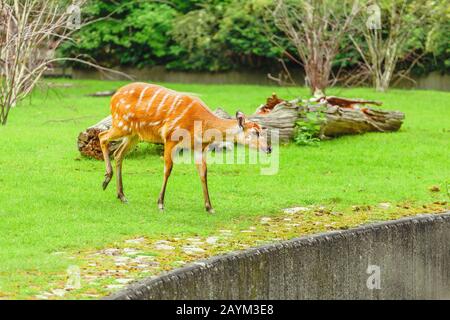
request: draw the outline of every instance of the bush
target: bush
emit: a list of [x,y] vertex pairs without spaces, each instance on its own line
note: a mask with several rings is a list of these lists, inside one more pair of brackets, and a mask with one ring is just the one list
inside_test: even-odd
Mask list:
[[299,119],[296,123],[296,132],[294,137],[294,141],[297,145],[306,146],[317,146],[320,141],[320,134],[321,126],[325,119],[325,115],[322,111],[318,110],[317,112],[305,112],[301,114]]
[[109,19],[102,19],[83,28],[74,36],[75,43],[66,43],[63,49],[63,53],[72,56],[82,55],[91,57],[99,63],[105,66],[112,67],[119,65],[140,67],[167,63],[170,59],[170,47],[172,43],[169,33],[173,26],[173,21],[178,14],[175,9],[165,4],[129,1],[123,1],[119,8],[116,4],[100,1],[93,1],[88,9],[89,18],[93,20],[110,15]]
[[[89,6],[84,12],[88,19],[101,19],[85,27],[75,34],[75,42],[65,43],[61,53],[66,56],[90,56],[97,62],[108,67],[124,66],[141,67],[159,65],[178,70],[217,71],[242,68],[260,68],[278,65],[277,59],[281,58],[283,50],[272,43],[269,34],[274,35],[281,39],[281,46],[289,51],[294,50],[274,26],[271,17],[273,0],[174,0],[170,2],[161,2],[125,0],[121,1],[91,0]],[[450,69],[450,51],[447,36],[450,24],[444,13],[444,9],[442,15],[436,15],[435,25],[431,31],[424,26],[418,27],[410,41],[409,45],[422,51],[430,52],[415,69],[416,73]],[[334,69],[343,68],[353,70],[361,61],[360,55],[347,40],[340,44],[341,49],[333,64]],[[410,63],[408,59],[400,59],[400,66],[404,67]]]
[[223,44],[217,36],[223,16],[226,7],[222,3],[216,4],[212,3],[203,6],[201,9],[191,11],[184,15],[178,17],[172,29],[171,34],[176,44],[171,49],[171,53],[178,58],[168,64],[167,68],[187,70],[201,70],[216,71],[225,70],[231,68],[231,64],[225,52],[223,52],[224,48]]
[[236,65],[246,65],[250,67],[260,67],[268,60],[278,59],[282,55],[282,50],[271,42],[268,35],[277,33],[276,29],[271,20],[268,11],[273,1],[269,0],[249,0],[244,3],[238,0],[234,0],[227,8],[220,26],[217,36],[220,41],[227,50],[229,56]]

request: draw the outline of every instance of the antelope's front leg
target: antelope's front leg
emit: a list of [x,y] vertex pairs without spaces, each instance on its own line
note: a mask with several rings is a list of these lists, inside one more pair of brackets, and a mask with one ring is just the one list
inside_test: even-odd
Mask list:
[[173,166],[172,152],[174,148],[177,145],[174,143],[166,143],[164,147],[164,175],[162,188],[158,199],[158,207],[162,212],[164,209],[164,200],[167,183],[171,173]]
[[139,141],[137,135],[132,137],[125,137],[119,148],[115,151],[114,155],[116,163],[116,167],[117,189],[117,196],[119,200],[123,203],[128,203],[128,201],[124,194],[123,188],[122,173],[122,164],[123,160],[127,153],[133,149]]
[[195,159],[196,166],[201,180],[204,198],[205,204],[205,208],[207,212],[212,214],[215,212],[213,208],[212,207],[209,195],[208,187],[207,182],[207,171],[206,154],[204,151],[201,155],[201,159]]

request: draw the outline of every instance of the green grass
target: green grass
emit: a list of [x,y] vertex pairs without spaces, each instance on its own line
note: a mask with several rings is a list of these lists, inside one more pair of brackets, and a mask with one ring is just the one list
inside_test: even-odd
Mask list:
[[[188,236],[193,235],[206,236],[218,230],[237,226],[244,228],[260,216],[276,215],[282,208],[299,205],[324,205],[343,210],[361,204],[373,205],[381,202],[422,204],[448,199],[450,134],[450,92],[392,90],[385,94],[379,94],[370,89],[333,89],[329,94],[380,100],[384,102],[384,108],[400,110],[406,113],[406,120],[400,131],[395,133],[374,133],[357,136],[349,136],[323,142],[317,147],[282,146],[280,150],[280,166],[278,175],[262,176],[258,165],[210,165],[209,170],[209,184],[215,216],[204,213],[200,181],[193,165],[175,165],[166,196],[166,210],[164,214],[158,212],[156,202],[162,181],[163,163],[158,148],[143,144],[124,161],[124,186],[130,205],[121,205],[115,196],[115,180],[105,193],[101,189],[104,172],[104,163],[80,157],[76,147],[77,134],[109,113],[109,98],[91,98],[84,95],[95,91],[114,89],[123,83],[113,82],[53,80],[56,84],[71,83],[73,87],[55,87],[37,92],[29,99],[11,111],[8,125],[0,129],[0,296],[28,298],[40,291],[54,276],[64,271],[71,261],[55,252],[75,252],[104,247],[111,243],[138,235],[154,238],[178,235]],[[282,98],[307,97],[307,90],[243,85],[197,85],[165,84],[173,89],[197,93],[213,109],[220,106],[233,113],[238,109],[251,114],[274,90]],[[428,188],[434,185],[440,186],[441,192],[431,193]]]

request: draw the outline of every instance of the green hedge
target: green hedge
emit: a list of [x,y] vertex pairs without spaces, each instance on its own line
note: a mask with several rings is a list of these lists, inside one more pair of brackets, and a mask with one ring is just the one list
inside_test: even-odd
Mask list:
[[[273,4],[272,0],[196,0],[150,1],[123,0],[119,2],[108,0],[91,0],[83,12],[86,18],[93,19],[110,16],[86,26],[76,33],[74,42],[66,43],[61,50],[63,55],[88,57],[103,65],[110,67],[121,65],[141,68],[156,65],[165,65],[168,69],[221,71],[242,68],[258,68],[278,64],[277,59],[282,56],[282,50],[270,40],[269,34],[279,34],[270,19],[270,11]],[[414,73],[423,73],[435,70],[450,71],[450,51],[448,42],[449,26],[448,20],[444,20],[439,26],[433,29],[430,37],[433,41],[433,45],[428,45],[430,51],[414,69]],[[337,56],[335,63],[336,68],[342,66],[350,69],[359,62],[359,54],[353,49],[344,44],[347,49]],[[418,29],[415,33],[415,38],[410,40],[420,50],[425,50],[428,30]],[[289,45],[286,41],[281,46],[290,50]]]

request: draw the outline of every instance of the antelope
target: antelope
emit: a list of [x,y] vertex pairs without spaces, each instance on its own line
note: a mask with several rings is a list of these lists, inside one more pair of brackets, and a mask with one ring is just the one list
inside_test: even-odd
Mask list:
[[[113,173],[109,153],[109,142],[115,140],[122,139],[120,146],[115,152],[117,197],[124,203],[128,203],[124,193],[122,179],[122,163],[125,156],[140,140],[155,143],[164,144],[164,174],[162,188],[157,202],[160,210],[164,210],[164,199],[167,183],[173,167],[173,151],[180,145],[193,149],[195,143],[200,143],[202,158],[196,165],[201,180],[206,212],[214,213],[210,200],[207,182],[207,163],[204,154],[207,150],[209,145],[214,141],[214,137],[196,136],[194,129],[194,123],[200,123],[202,132],[213,129],[220,133],[226,140],[240,143],[253,148],[257,148],[266,153],[271,153],[271,147],[263,133],[263,129],[258,123],[247,121],[242,112],[236,112],[236,119],[222,119],[217,116],[197,97],[184,93],[177,92],[158,85],[142,83],[133,83],[120,88],[111,99],[110,107],[112,118],[112,125],[110,129],[99,133],[100,143],[106,166],[105,178],[102,186],[104,191],[113,177]],[[190,132],[190,141],[176,141],[175,136],[180,129]]]

